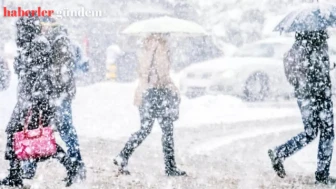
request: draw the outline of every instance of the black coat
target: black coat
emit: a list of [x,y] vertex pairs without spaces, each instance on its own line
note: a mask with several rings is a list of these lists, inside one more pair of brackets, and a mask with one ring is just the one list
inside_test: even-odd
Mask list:
[[24,122],[27,116],[29,110],[33,110],[34,119],[28,129],[35,129],[38,125],[38,120],[35,119],[39,117],[40,112],[45,115],[48,114],[48,116],[43,116],[43,120],[48,117],[49,121],[45,121],[44,125],[48,125],[52,114],[53,109],[51,100],[52,101],[54,94],[54,87],[52,84],[52,79],[50,63],[50,46],[49,42],[45,37],[41,35],[41,28],[36,17],[22,17],[16,22],[17,30],[17,38],[18,54],[15,58],[14,67],[15,72],[18,76],[18,96],[17,103],[13,112],[6,130],[7,133],[11,134],[23,130]]
[[76,94],[76,90],[75,75],[74,73],[75,69],[75,56],[73,51],[73,47],[70,40],[67,35],[66,30],[62,26],[58,26],[51,31],[48,35],[49,40],[51,45],[51,61],[53,77],[53,84],[56,88],[56,96],[59,100],[68,99],[70,100],[74,98]]
[[51,69],[49,55],[50,57],[50,45],[47,39],[43,36],[36,36],[32,41],[26,48],[19,50],[19,54],[15,59],[14,68],[18,76],[19,83],[18,84],[18,101],[24,101],[30,103],[39,99],[48,99],[52,98],[53,94],[52,77],[50,70]]
[[306,32],[302,34],[296,34],[296,41],[288,53],[285,55],[284,62],[285,73],[288,80],[294,87],[295,91],[295,96],[298,98],[308,98],[312,97],[321,98],[330,98],[332,94],[331,93],[330,64],[328,52],[328,46],[326,41],[328,37],[325,31],[318,32]]

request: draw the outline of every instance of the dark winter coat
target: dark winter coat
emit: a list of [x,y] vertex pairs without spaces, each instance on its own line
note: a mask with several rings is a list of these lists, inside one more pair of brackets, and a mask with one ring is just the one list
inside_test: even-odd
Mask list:
[[53,94],[53,87],[51,83],[50,66],[49,55],[50,57],[50,45],[47,39],[43,36],[36,36],[32,41],[29,46],[23,49],[19,50],[19,53],[17,57],[15,57],[14,67],[15,71],[18,75],[19,82],[18,85],[18,100],[26,102],[31,103],[35,100],[42,99],[50,99]]
[[73,99],[76,93],[76,86],[74,73],[75,67],[75,60],[72,48],[72,45],[69,38],[68,38],[66,30],[63,27],[59,26],[52,29],[52,30],[48,35],[48,39],[51,45],[51,60],[52,70],[54,81],[53,81],[56,88],[56,96],[59,100],[68,99]]
[[329,59],[328,50],[327,40],[328,36],[325,31],[315,32],[296,33],[296,40],[289,52],[285,54],[284,60],[284,64],[285,72],[287,79],[294,87],[295,91],[295,96],[298,98],[307,98],[311,97],[322,98],[327,98],[331,97],[330,63]]
[[[37,20],[34,18],[27,18],[26,22],[21,21],[24,19],[19,19],[20,26],[17,23],[18,31],[18,36],[17,43],[19,48],[17,57],[15,57],[14,66],[15,71],[18,76],[18,101],[6,130],[7,133],[14,133],[23,130],[23,123],[29,110],[42,104],[51,108],[51,101],[54,95],[54,87],[52,84],[52,79],[50,63],[50,45],[48,41],[45,37],[40,35],[39,25],[26,24],[33,22],[30,20]],[[37,127],[37,120],[28,128],[33,129]],[[22,32],[23,31],[28,32],[26,37]],[[46,109],[44,108],[39,111],[46,111]],[[30,28],[30,30],[24,28],[26,27]],[[38,115],[38,111],[34,113]]]

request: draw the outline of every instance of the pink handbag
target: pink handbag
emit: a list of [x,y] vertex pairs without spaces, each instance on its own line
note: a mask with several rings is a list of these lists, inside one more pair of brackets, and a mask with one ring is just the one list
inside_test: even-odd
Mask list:
[[16,156],[19,160],[35,159],[45,157],[49,157],[56,154],[57,149],[55,136],[54,136],[52,127],[48,126],[49,127],[43,127],[41,120],[41,114],[39,120],[39,128],[34,130],[28,130],[28,125],[31,118],[31,110],[30,110],[24,124],[24,130],[20,132],[14,134],[14,148]]

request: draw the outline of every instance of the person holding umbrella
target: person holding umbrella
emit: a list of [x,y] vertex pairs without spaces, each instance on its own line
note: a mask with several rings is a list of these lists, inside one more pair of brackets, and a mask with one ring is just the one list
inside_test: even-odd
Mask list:
[[119,172],[123,174],[130,174],[127,168],[128,160],[135,150],[145,139],[150,133],[153,127],[155,119],[157,119],[161,127],[163,133],[162,138],[162,143],[164,155],[165,167],[165,172],[167,176],[182,176],[186,175],[186,172],[179,170],[176,165],[174,149],[173,127],[173,122],[178,119],[178,107],[180,102],[180,98],[178,90],[170,76],[170,62],[166,38],[161,34],[152,34],[144,40],[145,42],[143,52],[139,59],[139,65],[138,69],[139,79],[139,85],[136,91],[134,104],[139,108],[141,122],[141,126],[140,130],[133,134],[124,147],[118,156],[114,159],[114,163],[119,167]]
[[[330,76],[330,64],[328,52],[328,43],[327,45],[328,34],[325,27],[333,26],[336,17],[323,17],[321,13],[322,12],[318,5],[315,9],[309,9],[313,14],[307,14],[308,10],[302,10],[300,14],[292,13],[283,20],[275,29],[290,32],[295,32],[295,42],[287,54],[285,54],[284,61],[285,74],[288,80],[294,87],[298,105],[301,111],[302,119],[304,126],[304,131],[295,136],[286,143],[269,150],[268,154],[271,160],[273,168],[279,177],[284,178],[286,174],[283,163],[284,159],[289,157],[313,141],[317,136],[320,131],[320,138],[318,150],[318,158],[317,171],[315,172],[316,184],[335,185],[336,179],[330,176],[330,166],[332,158],[334,137],[334,120],[331,81]],[[302,18],[303,15],[309,15],[309,19]],[[336,10],[336,7],[331,7],[331,9]],[[332,14],[336,14],[335,10]]]
[[167,176],[183,176],[187,175],[185,171],[179,170],[176,165],[174,149],[173,127],[173,122],[177,120],[179,115],[179,110],[180,98],[179,91],[173,82],[170,76],[170,69],[171,63],[169,57],[169,52],[166,38],[168,34],[186,34],[187,36],[194,35],[206,35],[206,31],[199,24],[189,21],[165,16],[162,17],[136,22],[127,27],[122,33],[129,35],[148,35],[144,42],[143,52],[139,57],[138,73],[139,77],[139,85],[136,91],[134,104],[139,108],[141,126],[140,130],[132,135],[119,154],[113,161],[119,168],[120,174],[130,174],[127,168],[128,160],[138,146],[142,143],[152,130],[155,119],[157,119],[161,127],[163,133],[162,138],[162,143],[164,155],[165,167],[165,172]]

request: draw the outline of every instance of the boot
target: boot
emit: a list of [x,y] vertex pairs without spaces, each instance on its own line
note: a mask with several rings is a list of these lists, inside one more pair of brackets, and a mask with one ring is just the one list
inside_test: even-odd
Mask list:
[[177,176],[187,176],[187,175],[185,171],[182,171],[175,167],[176,168],[166,168],[165,170],[165,174],[168,176],[174,176],[172,177]]
[[273,150],[269,150],[268,153],[269,156],[271,160],[273,168],[277,174],[280,178],[284,178],[286,175],[284,167],[281,159],[277,157],[276,156]]
[[336,179],[332,177],[328,176],[325,176],[330,174],[323,172],[316,172],[315,175],[316,176],[316,180],[315,184],[320,185],[335,186],[336,184]]
[[72,162],[71,161],[70,166],[66,166],[67,172],[67,176],[65,180],[66,184],[66,187],[70,187],[73,184],[80,181],[80,176],[79,172],[80,168],[80,163],[78,162]]
[[331,177],[326,178],[328,179],[317,180],[319,179],[316,180],[315,184],[320,185],[335,186],[336,184],[336,179]]
[[165,159],[164,157],[165,163],[165,174],[168,176],[187,176],[186,172],[181,170],[177,168],[175,160],[175,156],[172,154],[166,154],[165,152]]
[[121,174],[126,175],[130,175],[130,173],[127,168],[128,162],[128,160],[122,156],[120,155],[119,155],[115,158],[114,159],[114,163],[117,167],[118,165],[118,172]]
[[86,180],[86,176],[87,172],[84,162],[80,162],[79,165],[79,169],[78,173],[79,175],[79,179],[82,181]]
[[15,187],[22,188],[23,186],[23,181],[21,177],[21,169],[9,169],[10,173],[9,172],[9,176],[6,177],[6,178],[1,181],[0,182],[0,186]]

